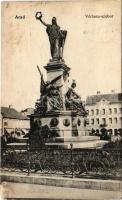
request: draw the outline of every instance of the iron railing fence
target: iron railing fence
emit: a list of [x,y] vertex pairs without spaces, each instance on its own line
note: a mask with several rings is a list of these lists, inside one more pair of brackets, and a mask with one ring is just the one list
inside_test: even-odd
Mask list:
[[19,149],[2,149],[1,162],[1,166],[2,170],[12,171],[19,172],[23,172],[28,174],[26,175],[30,175],[31,173],[46,174],[61,176],[73,177],[100,178],[106,178],[121,179],[122,170],[121,165],[122,167],[122,149],[116,149],[118,148],[110,149],[73,149],[73,145],[71,143],[71,148],[69,149],[56,149],[42,148],[44,149],[38,148],[32,148],[30,149],[28,145],[24,150],[17,148]]

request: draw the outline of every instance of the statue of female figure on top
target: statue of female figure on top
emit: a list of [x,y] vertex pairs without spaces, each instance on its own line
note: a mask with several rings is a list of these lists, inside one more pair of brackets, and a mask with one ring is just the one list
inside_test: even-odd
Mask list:
[[58,27],[56,17],[53,17],[52,20],[52,24],[46,24],[42,19],[42,14],[41,12],[37,12],[35,17],[36,17],[37,20],[41,20],[40,21],[45,27],[46,25],[46,31],[48,35],[50,44],[51,55],[53,59],[54,60],[58,60],[62,59],[63,55],[63,50],[66,37],[67,33],[67,31],[65,30],[61,30],[59,26]]

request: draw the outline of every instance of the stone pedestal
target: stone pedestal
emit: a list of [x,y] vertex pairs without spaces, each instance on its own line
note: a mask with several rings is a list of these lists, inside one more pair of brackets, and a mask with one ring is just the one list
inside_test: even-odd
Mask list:
[[[88,132],[86,128],[86,114],[85,109],[82,109],[82,103],[79,96],[74,92],[74,87],[76,87],[76,83],[74,81],[69,89],[68,79],[69,77],[70,68],[65,64],[63,60],[59,60],[55,61],[53,60],[44,67],[47,72],[47,84],[42,82],[46,88],[40,96],[40,101],[38,107],[35,111],[35,113],[30,116],[31,122],[31,127],[37,126],[36,131],[36,135],[39,130],[39,134],[43,134],[43,138],[49,131],[49,135],[46,138],[45,143],[48,147],[57,148],[57,147],[62,148],[70,148],[70,144],[72,143],[74,148],[95,148],[103,144],[99,141],[100,139],[99,137],[95,137],[89,136]],[[76,111],[75,106],[72,110],[72,103],[74,99],[74,106],[76,105]],[[59,103],[61,100],[61,107],[58,107]],[[46,105],[44,110],[42,105]],[[67,106],[66,102],[70,104]],[[67,94],[69,91],[69,97]],[[54,107],[53,105],[54,102]],[[45,126],[45,131],[44,129]]]
[[57,132],[57,136],[60,137],[66,138],[68,137],[72,138],[73,137],[78,137],[88,135],[88,133],[85,126],[85,120],[83,116],[76,116],[78,115],[74,112],[70,111],[62,111],[58,112],[59,111],[55,112],[50,112],[43,114],[35,114],[31,115],[31,119],[33,124],[36,120],[42,127],[47,125],[50,128],[48,129],[55,131],[53,132]]
[[[62,74],[65,72],[69,72],[70,70],[70,68],[62,61],[53,61],[49,63],[45,66],[43,67],[46,69],[47,73],[47,80],[50,81],[51,81],[55,78],[60,75],[64,75]],[[63,76],[62,76],[60,80],[55,84],[61,84],[65,81],[63,81]]]
[[[68,78],[70,70],[70,69],[62,60],[60,61],[53,61],[49,63],[45,66],[43,67],[46,69],[47,73],[47,78],[48,82],[52,82],[53,80],[57,79],[53,84],[54,86],[59,87],[60,87],[60,93],[62,97],[63,105],[63,106],[62,110],[66,110],[65,107],[65,95],[68,89]],[[48,111],[50,111],[49,105],[48,107]]]

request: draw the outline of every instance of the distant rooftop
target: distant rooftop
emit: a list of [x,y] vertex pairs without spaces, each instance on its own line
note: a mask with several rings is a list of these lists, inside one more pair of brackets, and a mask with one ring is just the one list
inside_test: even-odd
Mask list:
[[113,93],[111,94],[100,94],[88,96],[86,100],[86,105],[91,105],[95,104],[103,99],[104,99],[112,103],[115,103],[120,102],[121,104],[122,100],[122,93]]
[[29,108],[25,108],[25,109],[20,112],[22,112],[30,110],[34,111],[33,110],[35,109],[31,107],[27,107]]
[[23,110],[20,111],[22,112],[27,112],[34,113],[34,108],[28,107],[30,108],[27,108]]
[[5,118],[17,119],[24,120],[25,119],[29,119],[25,116],[24,116],[19,112],[13,108],[7,107],[1,107],[1,115]]

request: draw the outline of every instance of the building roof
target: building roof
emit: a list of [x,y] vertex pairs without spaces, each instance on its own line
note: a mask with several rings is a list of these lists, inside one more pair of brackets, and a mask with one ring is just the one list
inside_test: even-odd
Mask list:
[[103,99],[104,99],[110,102],[111,103],[115,103],[120,102],[121,104],[122,100],[122,93],[115,93],[111,94],[100,94],[88,96],[86,100],[86,105],[91,105],[95,104]]
[[33,112],[32,113],[34,112],[34,108],[30,108],[32,107],[28,108],[27,108],[21,111],[22,112],[31,112],[29,113]]
[[1,113],[2,117],[6,118],[17,119],[23,120],[28,119],[26,116],[24,116],[19,112],[13,108],[5,107],[1,107]]

